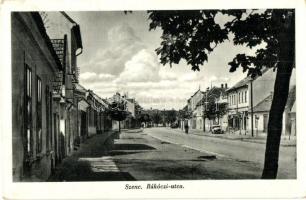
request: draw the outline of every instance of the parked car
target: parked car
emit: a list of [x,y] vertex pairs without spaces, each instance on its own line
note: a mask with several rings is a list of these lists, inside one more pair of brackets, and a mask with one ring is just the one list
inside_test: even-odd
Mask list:
[[223,134],[224,132],[221,127],[220,125],[213,125],[211,129],[212,134]]
[[173,123],[169,126],[172,128],[178,128],[179,127],[178,123]]

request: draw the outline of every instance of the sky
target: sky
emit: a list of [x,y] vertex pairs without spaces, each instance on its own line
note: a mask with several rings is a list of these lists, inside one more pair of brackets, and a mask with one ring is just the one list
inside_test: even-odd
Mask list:
[[[83,45],[83,52],[78,58],[78,65],[80,68],[80,84],[86,88],[92,90],[104,99],[110,97],[115,93],[127,94],[129,98],[135,98],[144,109],[182,109],[187,103],[187,99],[196,92],[199,88],[204,91],[207,87],[214,86],[219,86],[223,83],[227,83],[229,87],[233,85],[246,76],[240,69],[233,73],[229,72],[228,62],[232,60],[237,53],[251,53],[255,51],[243,46],[234,46],[231,41],[225,42],[219,45],[208,57],[208,62],[201,66],[199,71],[194,72],[184,61],[176,65],[172,65],[172,69],[169,65],[162,66],[159,62],[155,49],[159,47],[161,40],[161,30],[149,31],[149,23],[146,11],[135,11],[130,14],[125,14],[121,11],[110,11],[88,12],[82,12],[67,12],[70,17],[80,25]],[[224,16],[217,19],[221,23],[227,20]]]

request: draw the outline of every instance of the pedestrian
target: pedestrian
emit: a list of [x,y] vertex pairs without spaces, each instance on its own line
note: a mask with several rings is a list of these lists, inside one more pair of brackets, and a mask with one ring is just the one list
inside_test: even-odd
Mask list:
[[187,122],[184,127],[185,127],[185,133],[188,134],[189,127]]

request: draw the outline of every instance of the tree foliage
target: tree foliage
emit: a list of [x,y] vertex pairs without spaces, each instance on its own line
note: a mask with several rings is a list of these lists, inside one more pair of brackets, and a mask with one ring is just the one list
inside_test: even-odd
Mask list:
[[157,111],[155,112],[153,112],[151,117],[154,124],[158,125],[158,124],[162,123],[162,119],[161,112]]
[[131,113],[125,110],[125,106],[124,102],[113,102],[110,106],[110,110],[109,108],[108,113],[111,118],[112,119],[118,121],[122,121],[126,119]]
[[172,124],[173,123],[177,120],[177,111],[173,110],[167,110],[169,111],[165,111],[165,122],[168,123]]
[[[293,10],[275,10],[269,9],[264,11],[260,10],[206,10],[166,11],[148,11],[150,23],[150,31],[158,28],[162,28],[161,46],[155,50],[160,57],[160,62],[164,65],[168,63],[172,66],[173,63],[178,64],[183,58],[188,64],[192,66],[192,70],[200,70],[200,66],[208,61],[208,56],[219,44],[229,39],[230,32],[233,36],[233,43],[236,45],[244,45],[251,48],[264,44],[264,48],[259,48],[254,55],[239,54],[235,56],[231,62],[229,62],[230,67],[229,71],[233,72],[240,67],[251,76],[254,77],[261,74],[262,67],[276,68],[279,62],[285,62],[281,59],[280,50],[282,47],[282,39],[280,33],[285,32],[291,26],[293,17]],[[227,16],[228,20],[225,24],[218,23],[216,20],[217,15],[222,15]]]
[[218,88],[212,88],[212,89],[206,92],[205,95],[200,103],[201,104],[204,106],[204,117],[209,119],[213,119],[218,118],[223,115],[226,114],[227,104],[225,103],[219,103],[218,101],[221,95],[224,95],[222,89]]
[[140,116],[139,121],[142,122],[146,123],[152,121],[152,120],[149,114],[145,113],[142,113]]
[[182,120],[189,119],[192,117],[192,112],[188,111],[188,107],[186,105],[184,108],[178,111],[178,118]]

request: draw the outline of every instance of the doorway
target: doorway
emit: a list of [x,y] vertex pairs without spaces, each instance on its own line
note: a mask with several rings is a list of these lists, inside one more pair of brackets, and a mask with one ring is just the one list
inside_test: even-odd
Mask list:
[[268,116],[269,115],[265,114],[263,116],[263,132],[267,132],[268,120]]

